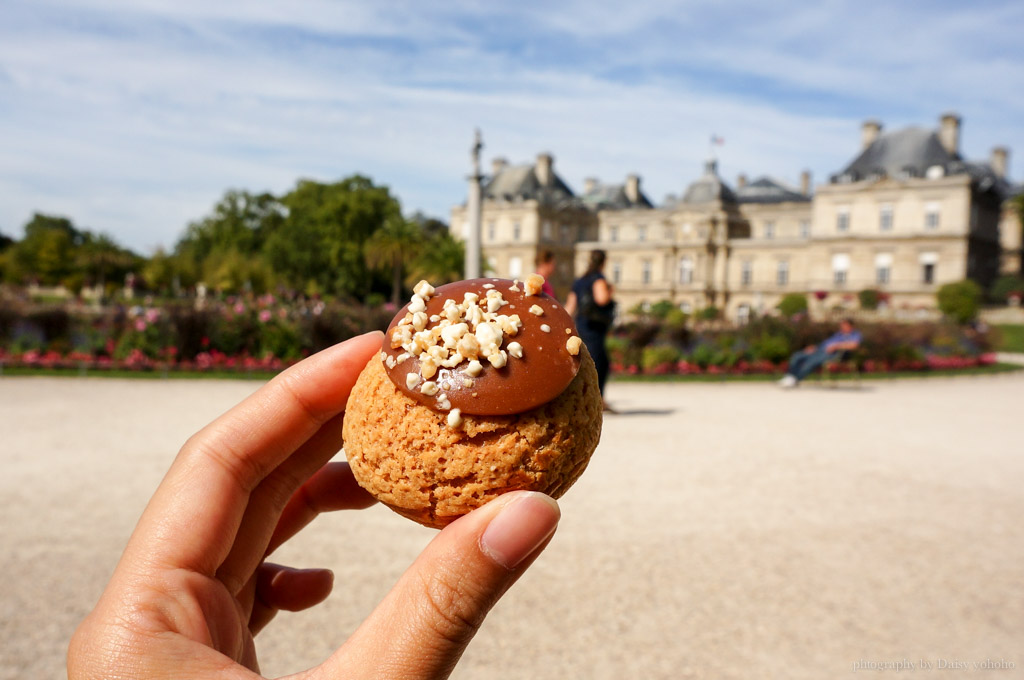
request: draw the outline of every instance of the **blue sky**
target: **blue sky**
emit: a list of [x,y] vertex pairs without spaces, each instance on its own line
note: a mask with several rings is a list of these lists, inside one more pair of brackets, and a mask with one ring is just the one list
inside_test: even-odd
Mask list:
[[1002,2],[684,2],[570,0],[559,3],[418,2],[138,0],[6,0],[0,7],[0,232],[18,236],[33,211],[60,214],[143,252],[174,244],[189,221],[205,216],[227,188],[284,192],[301,177],[330,181],[358,172],[392,188],[407,212],[418,210],[447,219],[450,207],[463,200],[473,128],[483,129],[486,161],[495,156],[526,163],[542,150],[554,153],[556,171],[577,191],[589,175],[611,182],[637,172],[653,201],[680,192],[699,174],[713,133],[726,140],[716,151],[725,180],[766,174],[795,184],[804,168],[820,183],[856,155],[862,120],[877,117],[888,131],[909,125],[936,127],[939,115],[949,109],[963,116],[962,151],[971,159],[987,159],[993,145],[1011,148],[1010,175],[1019,182],[1024,143],[1024,2]]

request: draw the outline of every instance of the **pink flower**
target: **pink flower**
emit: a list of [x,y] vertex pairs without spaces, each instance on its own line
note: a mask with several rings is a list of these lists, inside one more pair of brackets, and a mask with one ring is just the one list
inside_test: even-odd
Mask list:
[[160,310],[155,308],[151,308],[146,311],[145,316],[145,320],[149,323],[154,323],[159,319],[160,315]]
[[245,310],[245,305],[241,302],[239,302],[234,305],[234,312],[238,314],[242,314]]
[[270,321],[272,317],[271,311],[264,309],[259,312],[258,318],[261,323],[266,323]]
[[147,329],[147,324],[145,320],[140,318],[135,321],[134,327],[137,332],[143,332]]

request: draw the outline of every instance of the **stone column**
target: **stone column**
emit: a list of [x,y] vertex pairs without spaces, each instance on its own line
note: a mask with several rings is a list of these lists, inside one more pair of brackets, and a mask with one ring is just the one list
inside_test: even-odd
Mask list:
[[480,170],[480,152],[483,147],[480,130],[477,128],[471,153],[473,173],[469,177],[469,190],[466,215],[469,222],[469,226],[466,243],[465,262],[465,278],[470,279],[481,277],[481,248],[482,194],[482,176]]

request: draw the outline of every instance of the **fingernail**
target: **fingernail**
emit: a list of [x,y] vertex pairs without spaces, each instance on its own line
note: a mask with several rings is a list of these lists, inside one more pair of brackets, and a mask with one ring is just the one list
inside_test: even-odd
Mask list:
[[491,559],[508,569],[513,569],[526,558],[535,552],[555,531],[560,517],[560,511],[556,502],[546,495],[535,492],[525,492],[508,502],[491,521],[480,539],[481,548]]

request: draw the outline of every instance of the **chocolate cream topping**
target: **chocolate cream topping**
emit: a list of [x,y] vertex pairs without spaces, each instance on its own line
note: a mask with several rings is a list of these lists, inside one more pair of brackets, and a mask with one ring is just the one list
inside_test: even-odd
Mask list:
[[435,288],[420,281],[409,304],[402,308],[389,326],[380,355],[390,380],[405,394],[435,410],[449,413],[448,424],[458,425],[461,413],[480,415],[506,415],[526,411],[553,400],[569,385],[579,369],[581,358],[580,339],[572,319],[556,300],[539,291],[544,279],[533,274],[524,281],[484,278],[456,282]]

